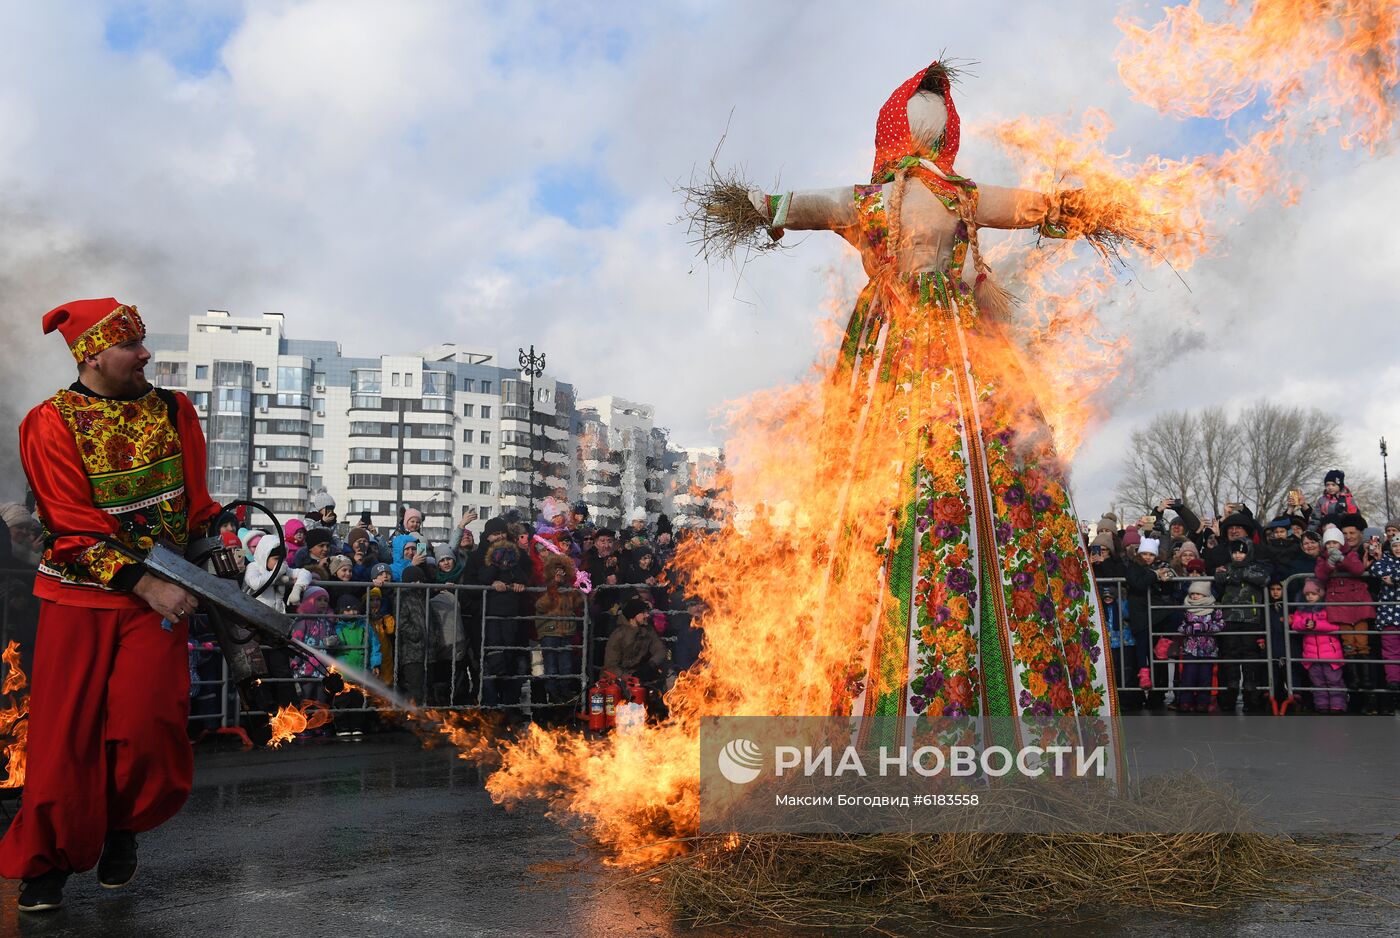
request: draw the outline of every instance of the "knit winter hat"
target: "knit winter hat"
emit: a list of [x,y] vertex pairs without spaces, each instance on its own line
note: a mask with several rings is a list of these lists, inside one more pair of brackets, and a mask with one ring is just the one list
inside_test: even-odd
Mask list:
[[381,563],[376,563],[371,569],[371,580],[383,574],[392,574],[392,570],[389,564]]
[[360,599],[354,593],[347,593],[341,595],[336,604],[336,611],[340,613],[358,613],[362,611]]
[[1195,556],[1199,556],[1199,551],[1194,542],[1187,540],[1181,543],[1180,548],[1180,553],[1183,558],[1188,555]]
[[1150,538],[1142,538],[1138,546],[1138,552],[1140,555],[1149,553],[1157,557],[1159,553],[1160,544],[1159,540]]
[[495,534],[505,534],[508,530],[508,524],[503,518],[497,517],[486,520],[483,530],[484,536],[489,536]]
[[320,527],[308,529],[306,532],[304,542],[305,546],[309,548],[321,544],[330,544],[332,537],[330,530]]
[[673,526],[671,521],[667,515],[663,513],[659,517],[656,526],[656,532],[658,536],[665,534],[673,534]]
[[1186,595],[1208,596],[1213,598],[1212,585],[1211,581],[1207,579],[1197,579],[1191,581]]
[[630,620],[640,614],[650,612],[650,608],[642,599],[634,597],[626,602],[622,608],[622,614],[625,619]]
[[1314,577],[1307,577],[1303,583],[1302,592],[1307,592],[1310,588],[1315,589],[1319,592],[1325,594],[1325,589],[1321,581]]
[[320,489],[311,497],[310,502],[312,509],[319,511],[328,508],[334,509],[336,505],[334,498],[324,489]]
[[637,506],[629,513],[629,522],[646,521],[647,514],[645,508],[641,506]]
[[415,508],[409,507],[404,509],[403,518],[405,523],[411,518],[416,518],[421,522],[423,518],[423,513]]
[[351,559],[342,555],[337,555],[329,559],[327,566],[328,572],[334,577],[341,568],[354,566]]
[[1334,543],[1340,544],[1344,543],[1344,538],[1339,528],[1335,525],[1329,524],[1322,532],[1321,540],[1323,544]]
[[1324,485],[1328,483],[1337,483],[1339,486],[1345,484],[1345,476],[1343,470],[1337,469],[1333,469],[1326,472],[1323,481]]
[[16,503],[5,503],[0,506],[0,520],[10,529],[28,526],[38,526],[38,522],[35,518],[23,505]]
[[1320,533],[1314,530],[1305,530],[1302,536],[1302,540],[1309,541],[1321,542],[1322,536]]
[[553,497],[547,497],[543,502],[540,511],[540,517],[546,521],[552,523],[555,517],[568,514],[568,506],[562,501]]
[[1114,549],[1114,539],[1112,534],[1106,531],[1102,531],[1096,535],[1090,543],[1090,548],[1102,548],[1111,554]]

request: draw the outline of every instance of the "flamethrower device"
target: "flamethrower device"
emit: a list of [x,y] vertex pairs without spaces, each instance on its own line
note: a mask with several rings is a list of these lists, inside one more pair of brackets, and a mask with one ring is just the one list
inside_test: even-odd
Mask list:
[[[276,582],[286,557],[279,557],[273,574],[259,590],[251,595],[243,591],[236,557],[217,535],[191,541],[183,556],[160,542],[143,552],[100,532],[57,532],[51,537],[74,536],[101,540],[132,559],[144,564],[149,573],[181,587],[199,599],[199,612],[204,615],[228,664],[230,678],[239,688],[244,704],[254,709],[267,709],[257,690],[263,679],[271,676],[262,645],[285,647],[316,661],[326,676],[322,679],[332,697],[346,687],[342,673],[369,692],[398,702],[390,689],[372,675],[347,666],[324,651],[292,637],[292,617],[258,601],[256,596]],[[247,506],[265,512],[281,539],[283,526],[273,513],[260,503],[238,501],[225,509]]]

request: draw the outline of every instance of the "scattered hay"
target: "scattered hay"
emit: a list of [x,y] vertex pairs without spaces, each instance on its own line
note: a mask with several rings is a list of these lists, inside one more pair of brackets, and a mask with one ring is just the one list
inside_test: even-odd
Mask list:
[[[1077,811],[1086,831],[1102,831],[1106,808],[1115,832],[1001,833],[962,831],[940,833],[703,835],[692,841],[693,850],[642,874],[656,877],[678,919],[697,926],[745,922],[880,931],[930,926],[984,928],[1019,922],[1065,921],[1118,909],[1200,915],[1251,900],[1298,898],[1297,887],[1345,870],[1340,848],[1245,830],[1243,807],[1197,781],[1189,786],[1160,784],[1127,798],[1086,796]],[[1074,830],[1068,804],[1055,803],[1058,831]],[[1162,832],[1161,821],[1178,817],[1185,832]],[[1006,802],[1006,811],[1026,810],[1022,792]],[[1236,828],[1222,824],[1221,804],[1235,814]],[[1138,833],[1121,829],[1135,818],[1141,825]],[[1042,794],[1035,811],[1046,807]]]

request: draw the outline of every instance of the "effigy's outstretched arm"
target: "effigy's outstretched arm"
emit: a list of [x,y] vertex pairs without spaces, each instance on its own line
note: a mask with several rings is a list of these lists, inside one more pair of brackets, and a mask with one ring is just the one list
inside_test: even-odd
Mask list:
[[975,218],[978,226],[1002,229],[1019,229],[1040,227],[1048,234],[1054,234],[1059,221],[1060,211],[1059,200],[1050,194],[1032,190],[991,186],[978,186],[978,198]]
[[1043,237],[1085,240],[1108,261],[1121,261],[1120,250],[1123,245],[1133,245],[1150,253],[1155,250],[1134,213],[1114,199],[1095,194],[1085,189],[1070,189],[1049,193],[1022,189],[985,186],[978,188],[977,226],[1009,229],[1037,227]]
[[802,230],[830,230],[839,232],[857,226],[858,220],[853,188],[848,186],[826,189],[803,190],[773,195],[754,189],[749,191],[750,203],[768,223],[770,234],[779,239],[785,229]]

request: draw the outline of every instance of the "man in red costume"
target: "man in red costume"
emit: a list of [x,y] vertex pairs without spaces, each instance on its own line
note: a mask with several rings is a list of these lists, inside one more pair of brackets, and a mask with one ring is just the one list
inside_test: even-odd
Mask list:
[[151,356],[144,346],[145,328],[135,308],[109,298],[72,302],[45,315],[43,332],[61,331],[78,363],[78,380],[29,412],[20,427],[21,456],[43,526],[46,546],[34,586],[40,609],[32,677],[27,774],[22,807],[0,845],[0,876],[23,879],[18,909],[31,913],[60,907],[66,877],[97,865],[100,883],[110,889],[128,884],[136,870],[135,834],[158,826],[179,811],[191,789],[193,760],[186,734],[189,685],[185,619],[197,604],[191,593],[146,572],[143,565],[105,541],[66,534],[95,531],[139,550],[161,541],[179,550],[219,512],[207,493],[205,441],[195,409],[184,395],[151,386],[142,371]]

